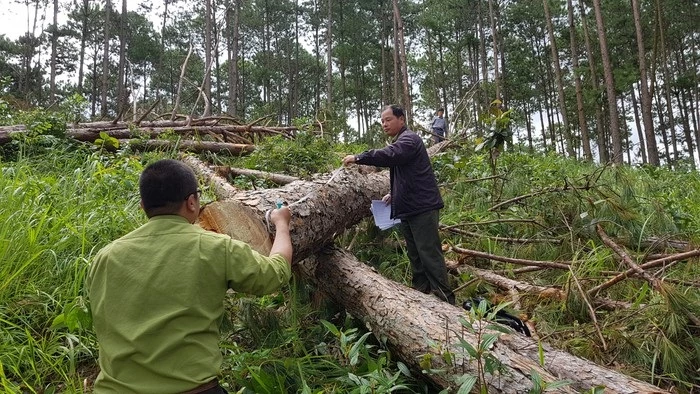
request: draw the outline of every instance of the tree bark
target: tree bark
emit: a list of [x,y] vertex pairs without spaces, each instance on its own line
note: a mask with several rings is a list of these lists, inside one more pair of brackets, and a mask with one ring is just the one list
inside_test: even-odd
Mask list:
[[122,12],[119,21],[120,21],[119,30],[119,62],[118,69],[117,92],[117,110],[118,116],[117,120],[119,121],[128,108],[128,100],[126,92],[125,81],[126,60],[127,22],[127,0],[122,0]]
[[562,119],[563,135],[567,155],[572,158],[576,157],[573,145],[573,139],[568,119],[565,98],[562,73],[554,31],[552,24],[552,19],[550,10],[548,0],[543,0],[546,23],[550,45],[555,74],[555,79],[558,95],[557,93],[560,114]]
[[577,29],[574,20],[574,10],[572,0],[567,0],[567,5],[569,28],[572,65],[572,73],[575,81],[575,85],[577,109],[577,115],[580,132],[584,158],[586,161],[593,162],[593,157],[591,149],[589,133],[585,113],[581,76],[578,70],[579,66],[577,35]]
[[490,24],[492,35],[494,74],[495,95],[495,99],[500,100],[500,85],[499,62],[499,50],[497,36],[497,30],[495,18],[494,0],[488,0],[489,10],[489,14]]
[[232,5],[230,3],[226,13],[228,52],[228,81],[229,85],[228,90],[228,98],[227,113],[232,116],[236,116],[237,112],[238,74],[239,74],[238,65],[238,47],[240,27],[239,19],[240,11],[239,0],[232,0]]
[[603,66],[609,114],[609,121],[610,133],[612,141],[612,151],[613,155],[612,160],[614,164],[623,164],[622,139],[619,124],[619,117],[617,108],[615,86],[608,46],[600,0],[593,0],[593,4],[596,18],[599,42]]
[[[599,91],[598,77],[596,71],[596,64],[589,33],[586,15],[583,2],[579,2],[579,8],[581,16],[581,22],[583,29],[584,40],[586,49],[586,53],[588,61],[592,86],[594,91]],[[596,135],[597,139],[600,163],[607,163],[609,160],[607,143],[607,139],[603,125],[603,116],[601,107],[597,102],[595,106],[596,130]]]
[[405,48],[404,29],[403,21],[401,17],[398,5],[398,0],[393,0],[393,10],[397,31],[397,42],[398,46],[394,49],[399,53],[401,68],[403,91],[403,104],[405,111],[407,124],[410,124],[412,116],[412,108],[411,98],[409,92],[409,82],[407,66],[407,61]]
[[[260,136],[278,134],[290,138],[296,127],[272,127],[237,125],[209,125],[209,124],[189,126],[174,121],[170,126],[162,123],[152,122],[144,122],[135,133],[131,131],[128,124],[122,123],[115,125],[101,125],[97,122],[91,127],[75,127],[66,129],[66,136],[80,141],[91,142],[100,137],[100,132],[106,132],[109,136],[119,139],[127,139],[146,136],[150,138],[155,138],[164,133],[169,132],[185,135],[191,134],[200,135],[213,135],[221,142],[236,142],[251,146],[250,138],[243,138],[246,133],[255,134]],[[28,132],[24,125],[0,127],[0,145],[11,141],[13,135]]]
[[81,33],[80,42],[79,63],[78,70],[77,93],[82,94],[83,90],[84,68],[85,59],[86,43],[88,39],[88,34],[89,30],[88,23],[89,23],[90,7],[89,0],[83,0],[81,12]]
[[332,85],[333,87],[332,68],[333,63],[332,60],[332,27],[333,23],[332,12],[332,0],[328,0],[327,3],[328,10],[327,17],[326,46],[327,57],[326,78],[326,107],[327,111],[332,112],[333,100],[333,92]]
[[642,105],[641,113],[644,127],[647,155],[650,164],[658,167],[660,163],[654,130],[652,116],[652,102],[651,97],[652,93],[648,85],[648,81],[645,50],[642,31],[640,10],[638,0],[631,0],[635,27],[640,75],[640,93]]
[[51,47],[50,70],[50,86],[49,91],[51,101],[55,100],[56,96],[57,53],[58,33],[58,0],[53,0],[53,24],[51,34]]
[[205,0],[204,17],[205,23],[204,40],[205,62],[205,72],[202,93],[204,96],[204,105],[203,116],[211,116],[211,111],[212,94],[211,83],[212,55],[213,44],[212,41],[212,34],[213,28],[212,15],[213,13],[211,0]]
[[106,117],[108,112],[107,103],[108,84],[109,66],[109,53],[110,31],[111,4],[111,0],[106,0],[105,7],[105,23],[104,28],[103,49],[101,91],[101,113],[102,117]]
[[[421,293],[381,276],[372,268],[344,252],[334,248],[327,248],[298,264],[296,270],[354,316],[364,321],[368,328],[411,368],[440,389],[457,390],[455,380],[465,374],[478,376],[476,360],[469,358],[465,349],[458,344],[463,340],[477,347],[478,338],[462,325],[461,320],[466,318],[464,310],[441,301],[435,297]],[[538,343],[530,338],[516,334],[503,334],[487,352],[502,363],[505,372],[497,375],[484,374],[489,392],[512,393],[528,392],[533,387],[530,377],[534,370],[547,382],[565,379],[571,381],[571,386],[560,388],[559,392],[573,393],[591,389],[597,386],[604,386],[606,393],[665,393],[659,388],[598,365],[586,360],[542,344],[544,367],[539,362],[540,353]],[[478,331],[494,332],[480,327],[479,321],[470,325]],[[420,372],[427,369],[443,371],[443,373]],[[450,352],[451,364],[445,361],[446,352]]]
[[287,175],[249,169],[224,166],[215,167],[214,169],[216,173],[222,176],[227,176],[231,175],[236,176],[249,176],[267,180],[279,185],[285,185],[300,180],[299,178]]
[[201,141],[181,140],[176,142],[167,140],[150,140],[132,139],[130,140],[119,140],[120,146],[127,144],[135,150],[143,150],[147,151],[158,150],[169,150],[176,149],[183,151],[198,153],[206,152],[217,153],[225,153],[233,155],[245,155],[255,151],[255,145],[236,144],[206,141]]

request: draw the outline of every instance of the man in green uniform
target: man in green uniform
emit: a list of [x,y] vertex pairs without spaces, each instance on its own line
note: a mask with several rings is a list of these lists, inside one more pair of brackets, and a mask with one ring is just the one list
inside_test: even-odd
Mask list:
[[192,170],[178,160],[160,160],[146,167],[139,179],[141,205],[149,220],[144,225],[111,243],[98,252],[88,271],[86,286],[95,329],[100,348],[99,361],[101,371],[94,385],[94,393],[226,393],[218,384],[217,376],[223,359],[219,347],[219,327],[223,314],[223,300],[228,289],[258,295],[274,292],[291,278],[292,245],[289,232],[290,212],[286,207],[272,211],[269,219],[275,226],[275,237],[269,257],[259,254],[248,245],[224,235],[207,231],[194,224],[200,213],[198,182]]

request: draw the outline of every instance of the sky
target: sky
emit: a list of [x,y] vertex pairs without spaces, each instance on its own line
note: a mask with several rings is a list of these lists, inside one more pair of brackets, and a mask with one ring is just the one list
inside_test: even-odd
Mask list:
[[[22,0],[20,0],[0,0],[0,34],[3,34],[9,38],[14,40],[24,34],[33,23],[34,17],[34,8],[27,9],[26,5],[17,2]],[[52,22],[53,2],[50,2],[48,7],[41,11],[37,23],[37,34]],[[67,1],[63,0],[59,6],[62,7],[59,14],[59,24],[65,23],[66,19],[64,15],[66,14],[65,6]],[[131,1],[127,3],[129,11],[135,10],[138,5]],[[154,5],[154,12],[159,8]]]
[[26,8],[22,5],[17,4],[10,0],[0,0],[0,34],[3,34],[12,40],[16,39],[24,33],[27,29],[27,15]]

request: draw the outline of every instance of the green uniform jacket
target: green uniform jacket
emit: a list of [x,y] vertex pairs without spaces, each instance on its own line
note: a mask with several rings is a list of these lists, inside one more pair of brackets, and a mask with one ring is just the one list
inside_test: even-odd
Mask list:
[[223,314],[223,300],[228,289],[258,295],[272,293],[289,280],[292,274],[289,265],[281,255],[264,256],[251,249],[249,245],[232,239],[228,236],[207,231],[179,216],[167,215],[153,217],[144,225],[100,250],[89,268],[86,284],[95,330],[100,347],[99,362],[101,370],[94,387],[96,393],[176,393],[190,390],[218,376],[222,358],[219,348],[219,327]]

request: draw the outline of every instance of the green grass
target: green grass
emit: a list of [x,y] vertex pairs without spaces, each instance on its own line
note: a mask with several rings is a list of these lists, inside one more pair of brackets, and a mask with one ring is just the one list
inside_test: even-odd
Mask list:
[[[82,285],[88,263],[101,247],[145,222],[146,218],[139,207],[138,176],[147,163],[160,157],[176,156],[174,152],[154,153],[137,156],[128,151],[111,154],[53,139],[41,139],[36,141],[17,143],[4,147],[5,156],[0,156],[0,197],[4,203],[0,215],[0,392],[15,393],[63,392],[68,393],[83,392],[85,381],[89,388],[97,373],[97,345],[87,312]],[[239,295],[231,296],[221,344],[225,357],[223,381],[231,391],[283,393],[290,389],[306,392],[351,392],[356,384],[344,378],[351,372],[360,376],[396,374],[390,365],[375,363],[374,358],[381,358],[377,349],[367,346],[360,365],[350,369],[332,353],[335,338],[319,323],[325,312],[309,308],[310,290],[302,286],[298,291],[295,284],[277,295],[256,298]],[[408,380],[403,374],[375,385],[389,388]],[[356,323],[349,319],[342,325],[352,325]]]
[[[49,138],[3,146],[0,158],[0,197],[4,203],[0,213],[0,392],[82,392],[85,379],[89,382],[96,376],[97,344],[89,322],[81,288],[86,269],[94,254],[103,246],[146,221],[139,207],[137,179],[145,164],[160,157],[176,157],[175,151],[137,155],[127,150],[111,154]],[[445,202],[440,221],[479,235],[467,236],[443,232],[444,243],[524,259],[574,261],[571,269],[586,290],[608,279],[605,272],[624,269],[596,235],[594,225],[601,222],[608,234],[635,256],[653,252],[642,241],[654,237],[692,242],[700,239],[700,174],[649,168],[604,167],[548,155],[502,154],[497,167],[498,179],[486,179],[492,172],[485,158],[466,145],[435,157],[434,164]],[[316,301],[314,289],[296,281],[275,296],[255,297],[234,294],[229,298],[221,345],[225,357],[222,380],[231,391],[266,393],[294,392],[311,393],[381,392],[426,392],[426,385],[399,372],[401,368],[380,344],[373,342],[363,326],[334,306]],[[608,351],[602,351],[602,343],[569,271],[545,270],[510,277],[543,286],[559,286],[569,294],[567,302],[522,297],[522,311],[536,323],[539,335],[554,345],[604,364],[614,363],[625,372],[663,386],[677,385],[681,393],[700,382],[695,366],[700,364],[700,343],[696,330],[690,327],[686,313],[700,315],[698,287],[666,284],[664,295],[652,290],[642,279],[628,279],[604,291],[602,296],[634,304],[629,310],[600,311],[596,317]],[[277,167],[267,169],[301,176],[338,167],[341,155],[362,150],[361,146],[333,146],[319,140],[309,153],[310,142],[302,137],[298,143],[291,141],[276,141],[283,149],[270,148],[271,159],[261,155],[234,160],[213,156],[206,160],[265,169],[273,159]],[[394,231],[378,231],[367,219],[357,233],[348,230],[337,242],[347,247],[354,237],[353,253],[395,281],[410,284],[410,270],[400,234]],[[663,272],[665,278],[696,282],[700,272],[696,259],[674,265]],[[458,301],[476,294],[501,297],[492,286],[476,282],[457,293]],[[468,262],[483,268],[514,270],[517,265],[481,260]],[[558,242],[514,243],[494,238],[549,238]],[[534,195],[497,209],[490,209],[502,201],[529,194]],[[470,279],[468,274],[450,278],[455,288]],[[461,259],[455,253],[447,253],[448,259]],[[322,319],[331,322],[335,329],[321,323]]]

